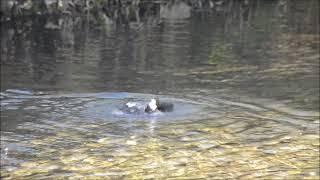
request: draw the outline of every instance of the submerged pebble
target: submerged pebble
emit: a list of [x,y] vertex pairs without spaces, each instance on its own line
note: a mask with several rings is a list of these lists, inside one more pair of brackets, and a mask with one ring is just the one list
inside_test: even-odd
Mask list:
[[128,145],[133,145],[133,146],[137,145],[137,142],[133,140],[127,140],[126,143]]
[[[103,179],[107,178],[122,179],[142,179],[148,178],[173,179],[186,179],[216,177],[224,179],[259,179],[287,178],[298,179],[303,176],[314,178],[319,176],[317,169],[319,165],[319,135],[314,131],[309,131],[304,134],[291,132],[292,128],[288,126],[277,128],[278,124],[273,121],[273,115],[278,113],[263,112],[259,111],[259,117],[269,117],[269,119],[258,121],[256,116],[252,117],[232,109],[226,117],[203,119],[199,121],[161,121],[157,119],[147,120],[134,120],[120,119],[116,122],[110,121],[106,118],[101,120],[79,117],[73,114],[81,111],[75,103],[66,103],[49,100],[36,105],[23,107],[30,113],[39,112],[44,116],[50,118],[43,118],[30,122],[24,122],[17,125],[17,130],[28,133],[32,131],[32,136],[18,135],[8,133],[1,137],[1,141],[8,144],[13,141],[19,145],[16,151],[9,150],[7,156],[3,150],[1,158],[5,158],[6,168],[2,169],[5,179],[23,179],[27,177],[31,179],[38,179],[43,177],[84,179]],[[24,162],[18,161],[24,158]],[[10,170],[10,166],[16,167]],[[55,108],[52,113],[51,107]],[[29,147],[24,149],[19,147]]]

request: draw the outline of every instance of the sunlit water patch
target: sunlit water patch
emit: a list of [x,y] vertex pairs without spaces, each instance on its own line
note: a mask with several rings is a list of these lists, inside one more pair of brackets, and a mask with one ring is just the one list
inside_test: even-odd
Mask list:
[[270,178],[277,177],[294,178],[309,177],[313,179],[319,178],[319,114],[315,112],[298,110],[291,108],[280,102],[268,100],[257,100],[237,101],[216,96],[204,96],[199,94],[159,96],[160,100],[174,103],[174,112],[157,115],[120,115],[115,113],[121,105],[129,100],[146,102],[157,95],[147,94],[109,92],[78,94],[60,94],[14,90],[10,90],[1,93],[1,176],[6,179],[37,178],[128,178],[189,178],[193,179],[218,177],[225,178]]

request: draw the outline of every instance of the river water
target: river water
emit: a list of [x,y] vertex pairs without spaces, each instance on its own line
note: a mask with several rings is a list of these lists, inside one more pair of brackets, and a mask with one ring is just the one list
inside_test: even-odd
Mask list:
[[[111,18],[100,24],[75,18],[62,17],[53,20],[49,18],[28,20],[21,24],[1,26],[1,179],[55,179],[59,178],[76,179],[184,179],[242,179],[259,178],[270,179],[277,178],[284,179],[319,178],[319,28],[319,1],[306,1],[218,1],[207,8],[193,8],[181,0],[170,3],[149,3],[145,7],[155,7],[152,15],[140,13],[138,17],[128,22],[117,22]],[[115,112],[129,100],[145,102],[154,97],[174,104],[174,111],[156,115],[120,115]]]

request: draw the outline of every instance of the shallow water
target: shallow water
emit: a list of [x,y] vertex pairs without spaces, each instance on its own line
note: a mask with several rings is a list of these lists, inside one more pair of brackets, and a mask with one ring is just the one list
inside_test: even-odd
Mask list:
[[[113,113],[121,103],[129,99],[140,99],[156,96],[151,94],[117,93],[65,94],[59,95],[28,95],[4,92],[1,104],[3,120],[1,125],[7,129],[1,132],[2,166],[3,177],[13,178],[26,177],[34,178],[47,177],[56,178],[60,177],[81,178],[107,177],[114,178],[124,177],[129,178],[175,178],[179,177],[198,178],[219,177],[224,178],[269,177],[292,177],[309,176],[314,178],[318,176],[319,154],[319,112],[290,109],[283,103],[259,100],[260,105],[231,101],[217,98],[208,100],[190,95],[180,99],[167,97],[163,99],[185,108],[175,108],[175,112],[152,116],[120,116]],[[276,105],[277,109],[271,109]]]
[[[180,3],[163,6],[160,17],[130,24],[126,27],[112,24],[102,28],[82,29],[75,23],[72,30],[50,30],[35,26],[25,35],[18,35],[11,40],[9,34],[15,29],[9,26],[2,28],[1,67],[1,179],[41,179],[45,178],[96,179],[135,179],[177,179],[181,178],[198,179],[250,179],[255,178],[278,179],[319,179],[319,124],[319,28],[315,16],[319,11],[316,1],[304,1],[297,3],[282,1],[258,1],[247,4],[228,3],[222,7],[215,5],[212,10],[192,9]],[[174,104],[174,112],[152,115],[125,115],[117,113],[118,108],[128,100],[146,101],[155,97]]]

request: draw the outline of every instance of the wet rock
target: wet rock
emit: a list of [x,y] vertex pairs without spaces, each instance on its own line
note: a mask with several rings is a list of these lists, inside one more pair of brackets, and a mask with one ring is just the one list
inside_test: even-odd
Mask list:
[[182,1],[174,1],[172,4],[170,3],[163,5],[160,6],[160,16],[161,18],[172,19],[185,19],[190,17],[191,15],[191,7],[184,2]]
[[46,23],[45,28],[48,29],[55,30],[56,29],[60,29],[60,26],[59,25],[49,21],[49,22]]

